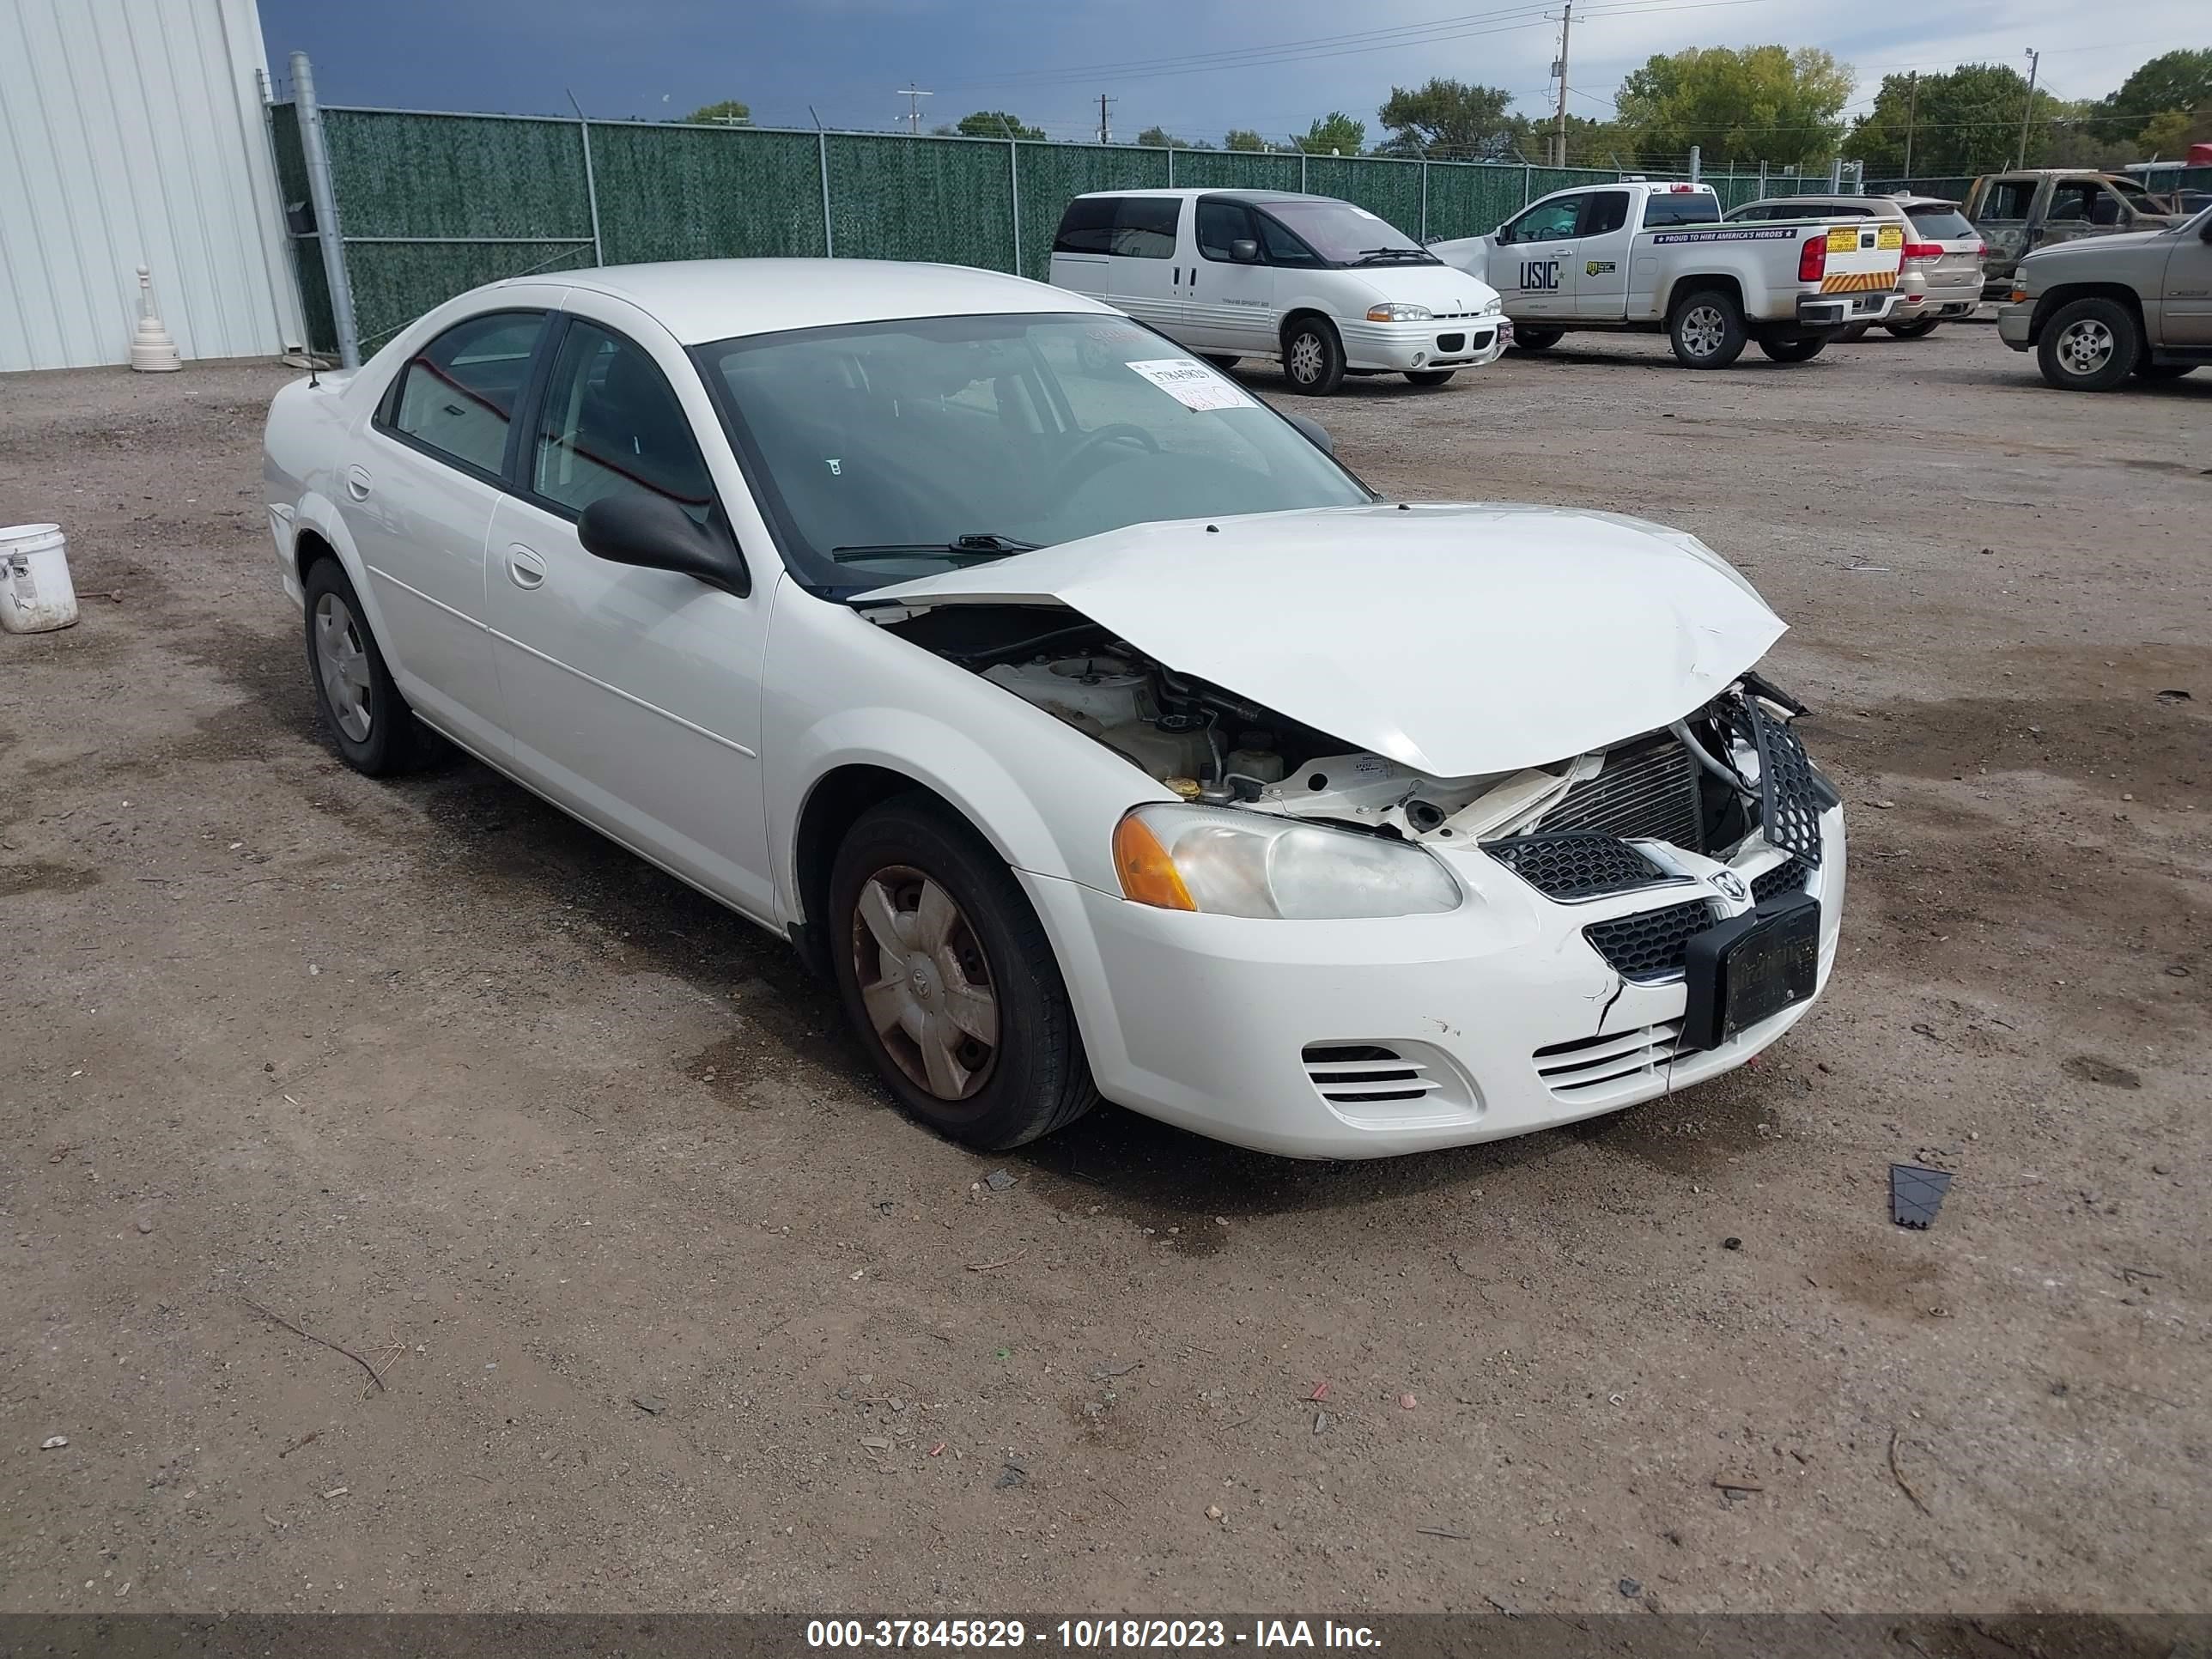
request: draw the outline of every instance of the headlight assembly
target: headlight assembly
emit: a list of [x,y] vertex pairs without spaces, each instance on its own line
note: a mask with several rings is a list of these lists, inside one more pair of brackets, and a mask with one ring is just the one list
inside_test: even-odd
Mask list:
[[1115,866],[1125,897],[1158,908],[1253,918],[1317,920],[1394,917],[1451,911],[1462,902],[1459,886],[1440,861],[1418,846],[1382,837],[1243,811],[1159,804],[1133,808],[1121,821],[1113,836]]
[[1430,307],[1416,304],[1389,303],[1372,306],[1366,313],[1367,320],[1379,322],[1425,321],[1432,319],[1433,313]]

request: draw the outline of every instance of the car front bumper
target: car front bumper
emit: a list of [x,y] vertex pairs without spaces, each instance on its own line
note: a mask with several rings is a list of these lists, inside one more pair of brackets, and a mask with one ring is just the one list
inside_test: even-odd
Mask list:
[[1999,310],[1997,319],[1999,337],[2008,346],[2016,350],[2027,351],[2033,344],[2033,322],[2037,301],[2031,300],[2006,305]]
[[[1702,898],[1717,916],[1748,908],[1703,879],[1573,904],[1547,899],[1482,854],[1447,856],[1469,900],[1451,915],[1370,921],[1287,922],[1164,912],[1065,880],[1024,874],[1022,881],[1056,945],[1097,1085],[1108,1100],[1212,1138],[1279,1155],[1323,1159],[1389,1156],[1516,1135],[1615,1110],[1742,1066],[1802,1018],[1813,999],[1780,1012],[1717,1049],[1675,1054],[1673,1042],[1688,998],[1682,979],[1648,984],[1625,980],[1596,952],[1582,931],[1593,922]],[[1816,1000],[1835,962],[1844,885],[1844,835],[1840,806],[1822,816],[1823,864],[1804,884],[1821,905]],[[1344,1098],[1327,1052],[1386,1051],[1419,1075],[1407,1098]],[[1756,839],[1734,867],[1745,880],[1781,860]],[[1668,849],[1677,862],[1711,875],[1723,866]]]
[[1443,370],[1478,368],[1496,361],[1510,343],[1511,323],[1501,314],[1492,313],[1476,318],[1449,318],[1396,323],[1346,320],[1337,323],[1348,368],[1386,372]]

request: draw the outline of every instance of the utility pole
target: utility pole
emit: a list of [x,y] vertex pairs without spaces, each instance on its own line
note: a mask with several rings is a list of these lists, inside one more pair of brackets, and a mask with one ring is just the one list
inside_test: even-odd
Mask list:
[[1917,113],[1917,71],[1911,71],[1909,86],[1907,134],[1905,143],[1903,175],[1908,184],[1912,177],[1912,155]]
[[2037,75],[2039,69],[2039,52],[2029,48],[2026,52],[2031,64],[2026,106],[2024,109],[2019,156],[2015,167],[2024,168],[2033,106]]
[[933,92],[917,88],[910,81],[908,88],[896,89],[901,94],[909,98],[909,136],[919,135],[919,101],[921,98],[934,95]]
[[1566,130],[1570,39],[1571,18],[1571,0],[1565,0],[1560,18],[1561,27],[1559,58],[1553,67],[1559,86],[1555,127],[1553,166],[1564,168],[1566,164]]
[[1111,143],[1109,116],[1109,107],[1112,102],[1116,101],[1103,92],[1098,98],[1099,112],[1097,131],[1097,142],[1103,145]]

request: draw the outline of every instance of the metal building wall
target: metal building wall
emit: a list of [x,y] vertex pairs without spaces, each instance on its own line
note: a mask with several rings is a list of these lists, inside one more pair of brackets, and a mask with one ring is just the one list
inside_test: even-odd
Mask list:
[[0,0],[0,371],[125,362],[137,307],[137,265],[150,267],[160,314],[185,358],[270,355],[305,340],[257,76],[265,63],[256,0]]

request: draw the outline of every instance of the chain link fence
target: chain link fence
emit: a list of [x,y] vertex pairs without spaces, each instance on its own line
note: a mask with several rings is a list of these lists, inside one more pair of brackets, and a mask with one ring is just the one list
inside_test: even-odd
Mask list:
[[[356,336],[364,356],[443,299],[498,278],[605,264],[757,256],[826,256],[948,262],[1046,278],[1052,239],[1067,200],[1084,191],[1179,186],[1297,191],[1340,198],[1368,209],[1418,240],[1484,234],[1528,203],[1559,188],[1631,177],[1681,179],[1686,173],[1362,156],[1347,157],[512,116],[322,106],[319,113]],[[313,344],[332,350],[339,337],[313,216],[299,105],[271,103],[269,125]],[[1830,173],[1769,172],[1705,173],[1725,209],[1765,196],[1829,190]]]

